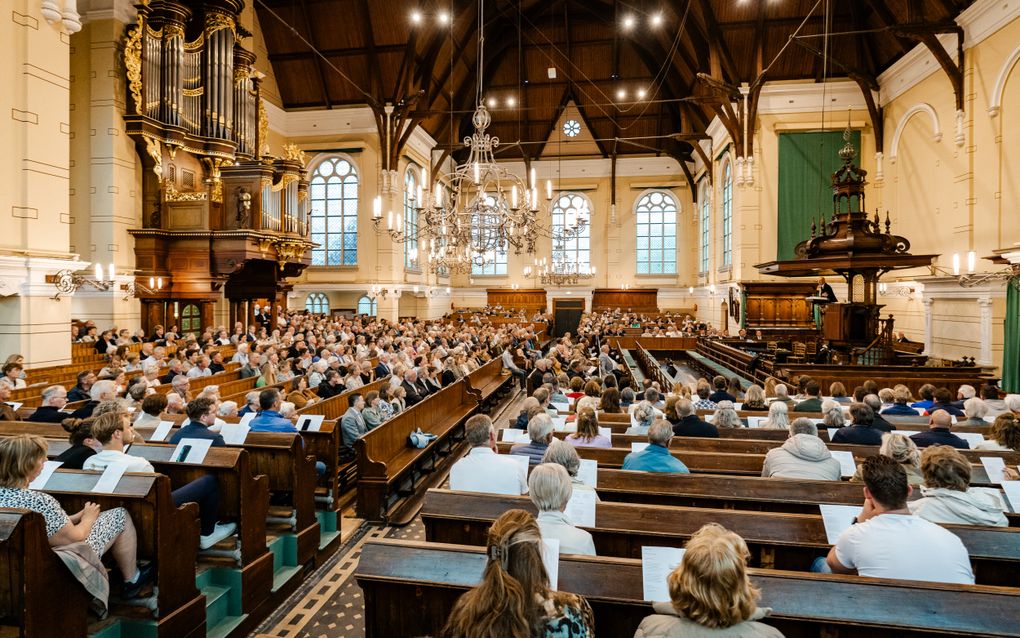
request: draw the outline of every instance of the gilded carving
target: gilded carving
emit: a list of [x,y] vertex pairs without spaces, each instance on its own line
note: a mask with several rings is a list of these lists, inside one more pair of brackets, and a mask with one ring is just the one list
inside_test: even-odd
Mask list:
[[171,180],[163,180],[163,184],[164,200],[168,202],[183,202],[204,201],[208,199],[208,193],[204,191],[187,192],[183,193],[177,191],[175,186]]
[[273,185],[271,190],[274,192],[279,192],[286,188],[289,184],[299,180],[299,176],[295,174],[289,173],[285,173],[277,184]]
[[130,91],[135,107],[136,114],[142,115],[144,111],[142,92],[142,32],[145,27],[143,15],[139,14],[137,23],[134,28],[129,30],[126,39],[124,53],[124,60]]
[[207,37],[216,32],[223,29],[229,29],[234,30],[235,26],[234,19],[226,15],[218,13],[211,13],[206,16],[205,34]]
[[286,159],[300,162],[302,166],[306,166],[306,155],[304,151],[299,148],[296,144],[292,143],[286,145],[283,147],[285,160]]
[[157,178],[158,179],[162,179],[162,153],[161,146],[159,141],[149,137],[145,137],[146,149],[148,154],[153,160],[154,164],[152,169]]
[[182,89],[182,95],[185,97],[198,97],[204,95],[204,87],[199,87],[194,89]]
[[258,127],[260,144],[259,155],[268,155],[269,151],[268,136],[268,119],[263,101],[260,97],[259,104],[258,118],[259,122]]

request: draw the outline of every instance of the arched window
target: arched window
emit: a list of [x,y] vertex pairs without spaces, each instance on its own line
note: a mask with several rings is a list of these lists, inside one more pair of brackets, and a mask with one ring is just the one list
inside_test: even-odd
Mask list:
[[373,317],[377,315],[377,304],[376,300],[370,299],[367,295],[361,297],[358,302],[357,311],[358,314],[373,316]]
[[704,273],[708,272],[709,266],[710,234],[710,186],[708,178],[706,177],[701,180],[701,193],[699,201],[700,211],[700,263],[699,272]]
[[649,192],[638,199],[635,209],[636,215],[636,242],[637,274],[677,274],[676,245],[678,205],[671,193],[657,190]]
[[[483,263],[480,264],[476,261],[472,263],[472,275],[507,275],[508,269],[508,259],[506,250],[493,249],[486,252],[482,257]],[[472,231],[475,236],[475,241],[480,242],[481,238],[477,235],[481,232],[476,222],[473,226]],[[491,196],[487,196],[487,203],[491,206],[495,204],[495,199]]]
[[732,188],[733,184],[732,179],[732,162],[727,162],[724,169],[722,191],[722,263],[723,267],[729,267],[732,263]]
[[310,180],[311,224],[311,240],[320,245],[312,251],[312,266],[357,266],[358,218],[358,193],[359,183],[357,171],[352,161],[345,156],[330,156],[321,161],[314,169]]
[[181,327],[182,333],[186,334],[192,332],[201,332],[201,319],[199,307],[194,304],[188,304],[183,307],[181,314]]
[[318,314],[328,314],[330,311],[330,307],[328,299],[324,293],[312,293],[307,296],[305,303],[305,308],[307,312]]
[[584,195],[574,192],[565,192],[557,195],[552,211],[552,227],[554,235],[562,234],[565,229],[573,227],[579,217],[583,217],[588,222],[577,236],[562,240],[553,239],[553,262],[563,261],[569,263],[576,263],[580,272],[585,272],[590,266],[590,235],[592,215],[589,201]]
[[405,173],[404,194],[404,234],[410,240],[404,243],[405,269],[420,270],[418,258],[418,208],[422,204],[417,201],[418,177],[418,169],[412,165]]

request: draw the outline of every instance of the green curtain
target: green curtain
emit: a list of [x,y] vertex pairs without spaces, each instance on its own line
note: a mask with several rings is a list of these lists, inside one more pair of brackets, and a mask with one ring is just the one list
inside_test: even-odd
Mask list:
[[1020,393],[1020,278],[1013,278],[1007,285],[1006,309],[1004,327],[1004,344],[1002,374],[1002,388],[1011,393]]
[[[818,220],[823,212],[828,220],[832,215],[831,175],[843,164],[837,153],[843,145],[842,132],[791,132],[779,134],[779,170],[777,244],[777,260],[785,260],[795,258],[794,248],[798,243],[809,238],[812,220]],[[860,131],[854,131],[851,140],[860,153]]]

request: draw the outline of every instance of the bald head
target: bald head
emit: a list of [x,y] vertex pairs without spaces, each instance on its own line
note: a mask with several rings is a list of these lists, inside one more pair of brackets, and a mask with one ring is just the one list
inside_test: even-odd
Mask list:
[[952,417],[946,410],[937,410],[931,414],[930,421],[930,428],[942,428],[949,429],[951,426]]

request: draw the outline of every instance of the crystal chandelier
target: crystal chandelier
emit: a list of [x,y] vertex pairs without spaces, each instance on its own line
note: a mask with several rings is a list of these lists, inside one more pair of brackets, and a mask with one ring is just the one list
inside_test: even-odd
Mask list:
[[[377,232],[386,232],[395,243],[416,242],[418,247],[412,259],[423,256],[431,273],[464,273],[493,262],[497,253],[534,254],[539,237],[550,238],[557,242],[579,236],[589,221],[581,215],[559,229],[539,222],[541,209],[534,167],[530,172],[530,184],[495,161],[495,150],[500,144],[499,138],[486,133],[491,123],[491,116],[483,103],[481,94],[484,44],[484,0],[479,0],[477,106],[472,116],[473,134],[464,138],[463,143],[469,150],[468,158],[450,173],[437,176],[434,187],[426,175],[411,199],[418,216],[417,230],[413,234],[404,229],[400,215],[388,214],[384,230],[381,202],[377,197],[372,219]],[[552,199],[552,183],[547,180],[545,197]]]
[[579,284],[582,280],[593,279],[596,273],[596,268],[590,264],[582,268],[579,263],[560,260],[554,260],[551,267],[545,257],[540,260],[536,259],[533,265],[526,266],[523,270],[523,276],[528,279],[538,279],[542,285],[562,286]]

